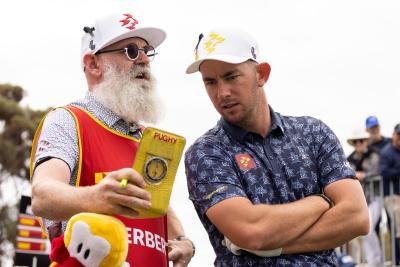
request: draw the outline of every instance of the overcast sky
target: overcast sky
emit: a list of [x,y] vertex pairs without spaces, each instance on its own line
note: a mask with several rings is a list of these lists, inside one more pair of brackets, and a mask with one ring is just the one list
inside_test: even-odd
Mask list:
[[[272,70],[270,78],[265,88],[269,103],[276,111],[288,115],[309,115],[322,119],[335,131],[348,154],[352,149],[344,142],[354,128],[364,128],[365,117],[374,113],[381,120],[383,134],[390,136],[394,125],[400,121],[398,106],[400,98],[400,77],[399,73],[400,55],[400,0],[335,0],[235,1],[231,0],[175,1],[118,1],[82,0],[78,1],[44,0],[30,1],[2,0],[0,4],[0,83],[10,83],[21,86],[29,93],[23,103],[35,108],[64,105],[73,100],[82,97],[86,91],[86,84],[80,65],[80,41],[83,29],[95,16],[112,11],[127,11],[135,15],[140,22],[166,29],[167,39],[157,50],[158,54],[152,64],[160,92],[166,103],[165,119],[157,127],[186,136],[188,146],[199,136],[214,125],[219,118],[205,92],[199,74],[186,75],[184,71],[194,58],[194,50],[199,34],[215,27],[236,27],[246,30],[258,40],[262,59],[270,63]],[[188,198],[183,164],[180,165],[171,202],[183,222],[188,236],[192,237],[198,248],[192,266],[211,266],[214,259],[214,254],[203,229]]]

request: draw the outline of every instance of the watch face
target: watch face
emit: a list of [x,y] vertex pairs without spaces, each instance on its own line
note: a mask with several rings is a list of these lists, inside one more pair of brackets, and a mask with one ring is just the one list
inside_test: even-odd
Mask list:
[[165,177],[167,173],[168,168],[167,166],[167,162],[163,159],[159,157],[151,157],[145,164],[144,168],[145,178],[147,178],[150,182],[155,183],[161,182]]

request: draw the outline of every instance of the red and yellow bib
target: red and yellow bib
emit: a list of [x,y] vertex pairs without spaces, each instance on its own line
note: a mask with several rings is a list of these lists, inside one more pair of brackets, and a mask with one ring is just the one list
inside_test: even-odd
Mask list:
[[[71,112],[75,119],[77,129],[80,154],[76,186],[88,186],[100,182],[103,177],[109,172],[123,168],[132,167],[137,149],[140,141],[131,137],[119,133],[111,129],[102,123],[86,111],[75,106],[67,106],[66,109]],[[128,240],[129,246],[127,260],[131,267],[168,267],[167,228],[167,223],[166,216],[156,218],[144,219],[132,219],[121,216],[115,216],[125,224],[128,232]],[[38,133],[41,130],[39,125]]]

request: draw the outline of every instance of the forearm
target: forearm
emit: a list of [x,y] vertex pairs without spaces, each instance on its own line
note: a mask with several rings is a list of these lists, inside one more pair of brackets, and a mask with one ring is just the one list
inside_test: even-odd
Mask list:
[[168,235],[169,239],[173,239],[179,236],[185,236],[185,233],[182,225],[180,221],[171,207],[169,207],[167,213],[167,219],[168,231]]
[[175,213],[170,206],[167,213],[168,235],[168,245],[170,250],[168,254],[169,259],[174,262],[174,266],[180,262],[189,263],[191,259],[195,253],[195,247],[193,242],[185,236],[185,233],[183,227]]
[[81,212],[88,211],[87,203],[92,203],[96,200],[90,198],[90,189],[87,187],[74,187],[59,181],[48,179],[48,182],[32,183],[32,207],[35,215],[56,221],[67,220],[74,215]]
[[261,250],[278,248],[287,243],[299,237],[305,232],[328,210],[329,206],[321,197],[315,196],[311,196],[292,203],[279,205],[271,205],[268,212],[266,214],[260,221],[258,235],[262,241],[259,247],[255,249]]
[[334,193],[329,197],[336,203],[335,206],[323,214],[319,220],[303,234],[298,238],[289,242],[283,246],[283,253],[289,254],[292,253],[300,253],[318,251],[335,248],[345,243],[358,236],[367,234],[369,230],[369,221],[368,208],[361,188],[357,181],[345,181],[340,184],[335,187],[349,187],[346,189],[341,189],[340,193]]
[[325,211],[329,209],[329,205],[325,200],[318,196],[310,196],[305,198],[291,203],[275,205],[260,204],[254,205],[246,198],[240,197],[230,198],[216,204],[207,211],[207,215],[220,232],[234,243],[240,247],[252,250],[266,250],[278,248],[292,240],[297,238],[316,222]]
[[359,227],[353,227],[359,225],[359,219],[350,212],[348,208],[344,207],[346,205],[337,205],[326,213],[307,231],[297,239],[290,242],[283,246],[283,253],[287,254],[296,253],[300,253],[332,249],[341,245],[361,234],[359,231]]

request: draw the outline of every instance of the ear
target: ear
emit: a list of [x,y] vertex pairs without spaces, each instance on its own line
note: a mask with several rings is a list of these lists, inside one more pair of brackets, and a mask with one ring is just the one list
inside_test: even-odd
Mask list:
[[264,86],[264,85],[267,81],[269,77],[271,69],[270,65],[268,63],[264,62],[257,65],[258,81],[258,86],[260,87]]
[[100,63],[98,58],[96,55],[90,54],[85,54],[83,58],[83,63],[85,67],[85,73],[95,78],[100,78],[102,74],[102,71],[100,67]]

